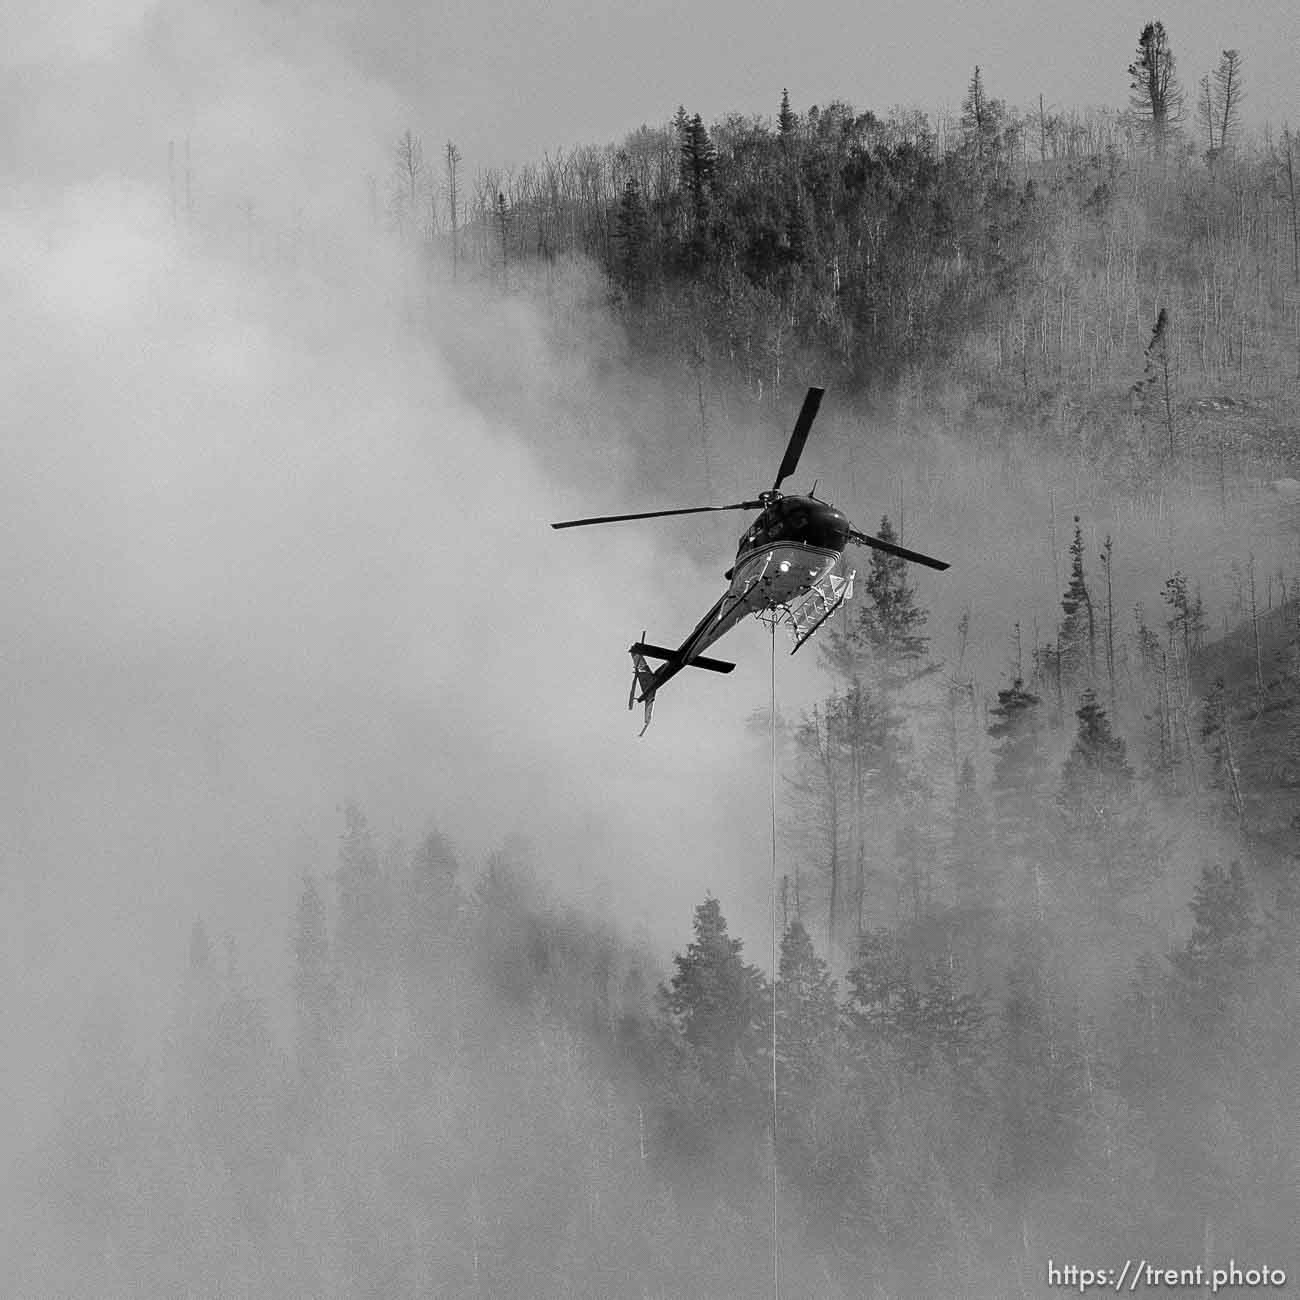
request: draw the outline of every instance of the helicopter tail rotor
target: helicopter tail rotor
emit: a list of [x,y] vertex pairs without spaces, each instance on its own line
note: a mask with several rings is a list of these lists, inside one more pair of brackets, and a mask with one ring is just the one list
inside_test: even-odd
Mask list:
[[641,639],[630,648],[633,661],[633,679],[628,702],[628,709],[632,709],[639,699],[644,705],[644,724],[640,735],[644,735],[650,724],[656,688],[655,670],[650,667],[642,650],[644,650],[644,631]]

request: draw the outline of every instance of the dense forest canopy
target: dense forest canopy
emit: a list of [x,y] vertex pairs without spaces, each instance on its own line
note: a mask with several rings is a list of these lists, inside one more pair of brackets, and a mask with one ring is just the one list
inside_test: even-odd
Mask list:
[[[785,1293],[837,1297],[1041,1295],[1050,1261],[1291,1268],[1300,1161],[1297,791],[1300,786],[1300,256],[1292,131],[1247,134],[1239,111],[1251,71],[1235,49],[1184,94],[1170,34],[1156,21],[1139,33],[1126,112],[1009,107],[976,67],[951,121],[832,103],[707,123],[688,108],[615,144],[570,149],[509,172],[477,171],[456,144],[404,129],[354,186],[362,232],[342,247],[303,213],[281,230],[248,198],[204,183],[202,142],[173,151],[164,213],[126,212],[172,253],[94,309],[149,345],[100,385],[142,393],[173,332],[219,374],[193,418],[214,441],[195,477],[234,481],[235,527],[274,542],[241,555],[254,578],[226,597],[221,567],[121,571],[169,594],[147,636],[197,655],[217,690],[246,691],[243,642],[269,636],[283,660],[262,690],[307,702],[256,716],[273,738],[265,749],[213,722],[193,782],[223,801],[256,787],[249,825],[314,818],[269,926],[278,956],[261,968],[197,906],[161,908],[177,959],[157,1033],[141,1025],[127,983],[104,982],[8,1188],[0,1280],[12,1295],[753,1296],[771,1292],[774,1248]],[[725,496],[780,439],[783,419],[814,381],[840,403],[818,432],[824,489],[882,538],[934,530],[955,564],[947,587],[880,552],[862,553],[856,598],[802,657],[798,690],[747,717],[733,696],[665,694],[670,744],[700,753],[615,749],[593,721],[612,613],[689,617],[667,574],[723,564],[716,531],[654,544],[610,538],[601,558],[539,559],[544,493]],[[358,769],[389,748],[410,790],[437,789],[417,834],[334,788],[284,815],[290,763],[327,785],[326,750],[358,745]],[[152,749],[139,789],[165,788],[190,751],[177,735]],[[189,468],[164,437],[123,444],[176,484]],[[412,698],[437,691],[433,742],[404,749]],[[431,682],[415,653],[436,640],[465,644]],[[775,758],[778,880],[768,881],[766,798]],[[668,880],[669,942],[636,922]],[[192,706],[146,657],[147,699]],[[403,610],[437,604],[440,636],[419,642]],[[217,349],[193,321],[215,314],[233,323]],[[316,544],[335,566],[327,579],[298,555]],[[271,872],[264,844],[231,874]],[[426,400],[438,411],[432,434],[408,418]],[[118,716],[88,709],[87,737]],[[302,533],[268,529],[282,507]]]

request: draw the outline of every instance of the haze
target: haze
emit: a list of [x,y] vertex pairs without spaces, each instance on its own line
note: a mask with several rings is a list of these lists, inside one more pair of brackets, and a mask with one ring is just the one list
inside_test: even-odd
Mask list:
[[[685,944],[691,907],[712,889],[741,933],[764,927],[768,779],[744,720],[768,703],[767,634],[746,627],[725,648],[742,666],[727,682],[677,680],[643,742],[625,706],[628,641],[680,636],[719,593],[741,518],[562,535],[546,528],[554,518],[735,499],[767,484],[809,375],[789,381],[784,410],[711,390],[706,442],[688,372],[652,373],[629,354],[597,269],[570,262],[512,294],[427,276],[371,213],[367,177],[385,175],[403,129],[460,144],[470,175],[667,120],[673,111],[774,113],[784,84],[799,102],[845,98],[864,108],[957,104],[977,62],[992,93],[1013,103],[1122,104],[1140,15],[1127,5],[943,9],[924,4],[881,16],[838,2],[755,19],[737,5],[596,11],[585,6],[209,5],[182,3],[8,7],[0,104],[0,392],[0,609],[6,629],[0,696],[8,733],[0,768],[4,1079],[0,1150],[14,1155],[41,1134],[77,1026],[100,987],[120,989],[143,1042],[167,1019],[194,919],[233,941],[240,965],[288,998],[289,922],[304,874],[334,871],[343,804],[357,800],[383,838],[442,830],[472,869],[511,835],[528,839],[563,895],[666,951]],[[908,543],[956,562],[950,578],[919,578],[937,648],[948,651],[967,606],[982,630],[1053,617],[1060,590],[1047,533],[1092,498],[1069,464],[988,464],[938,418],[925,448],[908,447],[831,390],[802,470],[868,529],[901,509]],[[1232,559],[1290,563],[1295,551],[1245,495],[1217,516],[1193,499],[1158,521],[1091,513],[1089,550],[1113,524],[1126,599],[1156,602],[1170,561],[1204,563],[1212,615],[1224,616]],[[1245,57],[1254,123],[1300,121],[1294,62],[1300,19],[1283,3],[1228,9],[1197,0],[1163,13],[1189,82],[1231,46]],[[793,715],[822,689],[813,653],[779,665],[783,710]],[[983,689],[997,688],[1011,653],[990,630],[972,662]]]

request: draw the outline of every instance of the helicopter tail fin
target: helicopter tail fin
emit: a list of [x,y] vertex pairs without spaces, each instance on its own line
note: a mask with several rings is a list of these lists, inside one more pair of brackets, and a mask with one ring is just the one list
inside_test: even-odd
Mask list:
[[630,648],[633,661],[633,680],[629,696],[628,706],[631,710],[639,698],[644,704],[644,724],[640,735],[644,735],[650,724],[656,688],[656,672],[648,664],[645,655],[646,650],[653,653],[652,648],[645,645],[642,639]]
[[[645,705],[645,718],[642,735],[649,726],[655,693],[660,686],[684,667],[694,667],[720,673],[729,673],[736,667],[733,663],[705,657],[686,658],[682,650],[673,650],[646,643],[643,638],[630,647],[633,663],[634,676],[629,699],[629,709],[638,701]],[[663,660],[664,664],[658,669],[650,668],[647,658]]]

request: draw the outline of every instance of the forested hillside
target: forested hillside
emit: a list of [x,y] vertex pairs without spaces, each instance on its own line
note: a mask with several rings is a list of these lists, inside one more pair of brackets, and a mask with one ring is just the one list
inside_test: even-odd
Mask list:
[[[1049,1261],[1121,1268],[1125,1259],[1292,1269],[1300,1164],[1300,897],[1295,794],[1300,785],[1300,568],[1300,273],[1292,134],[1252,138],[1207,81],[1206,140],[1135,113],[1018,111],[998,101],[975,68],[959,120],[781,103],[774,119],[705,122],[683,107],[669,124],[496,175],[408,130],[364,186],[371,239],[404,268],[392,329],[454,360],[466,323],[430,306],[441,299],[538,306],[570,338],[618,327],[597,364],[604,384],[656,383],[694,417],[667,444],[631,448],[647,483],[724,475],[745,421],[775,421],[811,383],[828,386],[903,456],[988,471],[974,501],[1010,502],[1040,464],[1068,473],[1078,490],[1050,521],[1052,581],[1032,625],[950,602],[940,627],[905,563],[876,551],[862,558],[856,599],[818,637],[815,704],[733,719],[754,740],[754,782],[766,792],[768,737],[777,751],[776,969],[763,934],[733,934],[726,917],[765,908],[768,862],[748,863],[749,897],[685,897],[671,956],[640,937],[616,895],[594,910],[565,898],[565,867],[516,840],[472,862],[439,830],[410,845],[349,802],[281,924],[292,1006],[242,966],[239,942],[194,919],[166,1035],[142,1051],[112,987],[83,1026],[52,1132],[17,1170],[24,1213],[2,1229],[3,1287],[12,1295],[747,1297],[781,1293],[831,1298],[1043,1296]],[[290,256],[248,220],[205,214],[199,201],[191,235],[251,261]],[[505,353],[460,383],[489,411],[525,383]],[[957,565],[1012,606],[1021,570],[972,546]],[[889,455],[846,424],[826,436],[832,463]],[[1248,516],[1268,554],[1224,554],[1221,539]],[[598,459],[600,430],[579,448],[534,446],[544,464]],[[1210,517],[1213,546],[1194,546],[1169,520]],[[903,530],[893,505],[860,525],[888,539]],[[485,789],[473,815],[494,830],[498,791]],[[697,877],[731,848],[700,843]],[[500,604],[500,639],[529,606]],[[608,631],[575,617],[574,640]],[[551,686],[566,655],[548,644]]]
[[[398,144],[387,213],[409,240],[422,237],[463,272],[500,277],[574,253],[596,260],[617,296],[637,354],[672,354],[713,377],[732,376],[759,398],[814,372],[830,387],[943,394],[943,411],[991,434],[998,418],[1047,445],[1082,455],[1096,472],[1147,476],[1159,463],[1197,454],[1209,464],[1247,451],[1294,458],[1296,381],[1300,371],[1300,298],[1293,134],[1248,142],[1238,131],[1211,150],[1181,134],[1158,154],[1145,141],[1138,116],[1105,111],[1019,114],[988,93],[976,68],[959,120],[933,125],[920,113],[881,117],[840,102],[796,113],[785,96],[775,121],[734,117],[708,126],[682,108],[669,127],[641,130],[614,147],[577,149],[509,174],[479,173],[469,187],[454,143],[435,159],[410,132]],[[1261,410],[1283,412],[1260,443]]]

